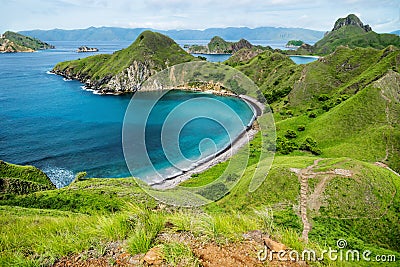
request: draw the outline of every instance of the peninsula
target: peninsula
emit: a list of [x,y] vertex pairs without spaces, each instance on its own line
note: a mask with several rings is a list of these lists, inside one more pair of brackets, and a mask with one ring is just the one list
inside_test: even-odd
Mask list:
[[102,54],[76,60],[58,63],[51,71],[68,79],[73,79],[81,81],[88,88],[103,93],[110,93],[119,94],[133,92],[139,90],[143,82],[149,77],[157,72],[177,64],[197,60],[199,59],[189,54],[178,45],[175,41],[168,37],[159,33],[148,31],[144,31],[139,36],[129,47],[116,52],[111,55],[107,54]]
[[0,35],[0,53],[4,53],[27,52],[33,52],[39,50],[51,49],[55,48],[54,46],[34,38],[10,31],[6,31],[5,33]]

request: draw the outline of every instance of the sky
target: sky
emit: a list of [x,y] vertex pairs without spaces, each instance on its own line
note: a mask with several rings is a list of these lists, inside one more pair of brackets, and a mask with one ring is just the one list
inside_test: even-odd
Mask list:
[[177,29],[203,29],[217,27],[248,27],[252,28],[264,26],[281,27],[294,27],[325,31],[331,30],[336,19],[352,13],[360,17],[364,24],[369,24],[375,32],[389,32],[400,29],[400,0],[377,0],[373,1],[351,0],[332,0],[328,1],[316,0],[304,0],[300,1],[290,0],[193,0],[71,0],[0,0],[0,33],[9,30],[16,31],[38,29],[76,29],[106,26],[130,28]]

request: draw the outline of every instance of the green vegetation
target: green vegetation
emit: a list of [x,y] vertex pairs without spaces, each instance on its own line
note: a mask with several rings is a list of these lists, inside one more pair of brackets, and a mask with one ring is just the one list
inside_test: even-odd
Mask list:
[[[220,163],[180,184],[181,188],[190,189],[204,199],[217,200],[200,208],[185,208],[166,205],[150,197],[144,190],[152,192],[150,188],[134,178],[114,179],[88,179],[80,172],[73,183],[63,189],[55,189],[45,174],[32,167],[24,167],[0,162],[2,193],[0,200],[0,265],[35,266],[49,266],[62,257],[81,257],[83,252],[91,251],[98,257],[103,256],[111,244],[117,244],[130,253],[141,257],[155,246],[161,253],[163,263],[173,266],[199,266],[202,259],[198,249],[213,245],[214,258],[229,257],[220,251],[231,245],[241,248],[246,246],[245,237],[254,234],[267,236],[297,251],[311,248],[320,253],[324,249],[337,249],[337,239],[347,240],[347,249],[370,250],[372,259],[375,255],[392,255],[400,259],[400,176],[392,170],[400,172],[400,123],[399,72],[400,52],[395,43],[383,49],[337,47],[334,52],[312,63],[297,66],[286,56],[276,51],[241,50],[235,58],[219,65],[224,71],[211,64],[198,64],[193,73],[193,86],[208,78],[220,80],[234,92],[259,97],[252,87],[243,85],[243,77],[232,78],[230,65],[243,72],[258,86],[271,105],[276,123],[276,153],[271,169],[265,172],[272,160],[263,155],[275,149],[262,143],[262,139],[274,138],[262,132],[228,161]],[[112,55],[104,55],[57,65],[61,69],[76,66],[70,70],[97,76],[120,73],[125,67],[127,55],[146,60],[151,51],[167,51],[172,43],[156,34],[146,32],[132,45],[136,50],[125,49]],[[376,34],[354,17],[337,20],[330,38],[336,43],[348,38],[337,36],[355,28],[361,36]],[[325,260],[319,263],[307,262],[312,265],[347,266],[381,266],[376,262],[346,262]],[[308,223],[312,225],[307,245],[302,238],[303,225],[301,205],[306,205]],[[250,190],[256,172],[266,179],[257,188]],[[154,52],[152,56],[161,67],[167,59]],[[4,190],[4,181],[18,189]],[[164,191],[165,200],[176,191]],[[94,63],[103,58],[108,65]],[[254,257],[253,248],[245,252]],[[81,62],[90,63],[87,69]],[[43,186],[36,188],[25,183]],[[177,66],[176,73],[184,71]],[[167,42],[159,47],[158,42]]]
[[51,189],[55,189],[55,187],[45,173],[38,169],[32,166],[21,166],[10,164],[0,160],[0,198],[6,198],[15,195],[21,195],[33,192]]
[[271,103],[286,96],[292,89],[295,81],[299,79],[302,67],[302,66],[295,64],[289,57],[277,52],[266,51],[260,54],[259,54],[243,64],[238,65],[233,61],[226,61],[225,64],[234,66],[255,82],[255,83],[260,89],[268,103]]
[[400,37],[396,35],[392,34],[379,34],[372,31],[366,32],[361,28],[357,26],[352,25],[348,25],[337,30],[331,32],[318,42],[314,46],[314,53],[319,54],[328,54],[334,51],[337,47],[342,46],[346,46],[350,48],[354,48],[359,47],[368,48],[383,49],[389,45],[393,45],[400,48]]
[[[53,70],[55,73],[79,80],[85,83],[89,86],[99,90],[103,89],[112,91],[116,90],[121,91],[134,91],[151,75],[168,67],[181,63],[192,61],[197,59],[189,54],[170,38],[162,34],[149,31],[144,31],[139,36],[129,47],[116,52],[111,55],[106,54],[96,55],[82,59],[58,63]],[[129,78],[130,72],[142,73],[141,78]],[[114,82],[109,84],[110,80]]]
[[298,47],[302,45],[303,43],[304,45],[304,42],[300,40],[291,40],[287,42],[286,47]]
[[6,31],[0,39],[0,52],[32,52],[37,50],[50,49],[55,47],[51,45],[34,38],[9,31]]
[[[193,53],[214,54],[231,54],[236,52],[243,48],[252,49],[253,45],[246,40],[242,39],[236,42],[229,42],[218,36],[214,36],[206,46],[200,45],[193,45],[188,48],[189,53]],[[259,46],[257,46],[258,49],[262,48]]]

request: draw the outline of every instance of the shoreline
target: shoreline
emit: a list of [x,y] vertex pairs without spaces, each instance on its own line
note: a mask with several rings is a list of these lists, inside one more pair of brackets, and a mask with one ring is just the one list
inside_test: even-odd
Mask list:
[[253,126],[256,121],[258,117],[262,115],[264,110],[264,105],[255,99],[246,95],[241,95],[237,96],[244,101],[253,109],[254,115],[251,121],[244,131],[235,138],[232,143],[203,162],[200,162],[198,165],[191,169],[183,172],[175,176],[169,177],[162,181],[154,183],[148,184],[155,189],[164,190],[173,188],[177,186],[181,183],[191,178],[192,175],[203,172],[212,167],[218,164],[227,160],[234,155],[245,145],[253,139],[259,130],[254,128]]

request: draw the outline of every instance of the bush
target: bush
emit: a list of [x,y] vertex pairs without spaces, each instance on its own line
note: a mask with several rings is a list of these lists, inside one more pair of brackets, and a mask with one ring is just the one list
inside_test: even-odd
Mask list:
[[316,118],[317,116],[315,112],[310,112],[308,116],[310,118]]
[[286,131],[285,137],[291,139],[296,138],[297,136],[296,132],[292,130],[290,130],[290,129]]
[[322,94],[318,96],[318,100],[321,101],[325,101],[329,99],[329,96],[326,94]]
[[276,147],[276,151],[280,152],[282,154],[286,155],[292,152],[293,151],[298,149],[298,145],[296,143],[285,138],[281,138],[279,137],[277,138]]
[[305,129],[305,125],[299,125],[297,129],[299,131],[304,131]]
[[323,152],[317,147],[317,142],[313,139],[309,137],[300,145],[300,149],[302,150],[309,151],[313,154],[315,155],[319,155]]
[[76,182],[85,180],[86,175],[87,177],[87,172],[81,172],[77,173],[73,182]]

